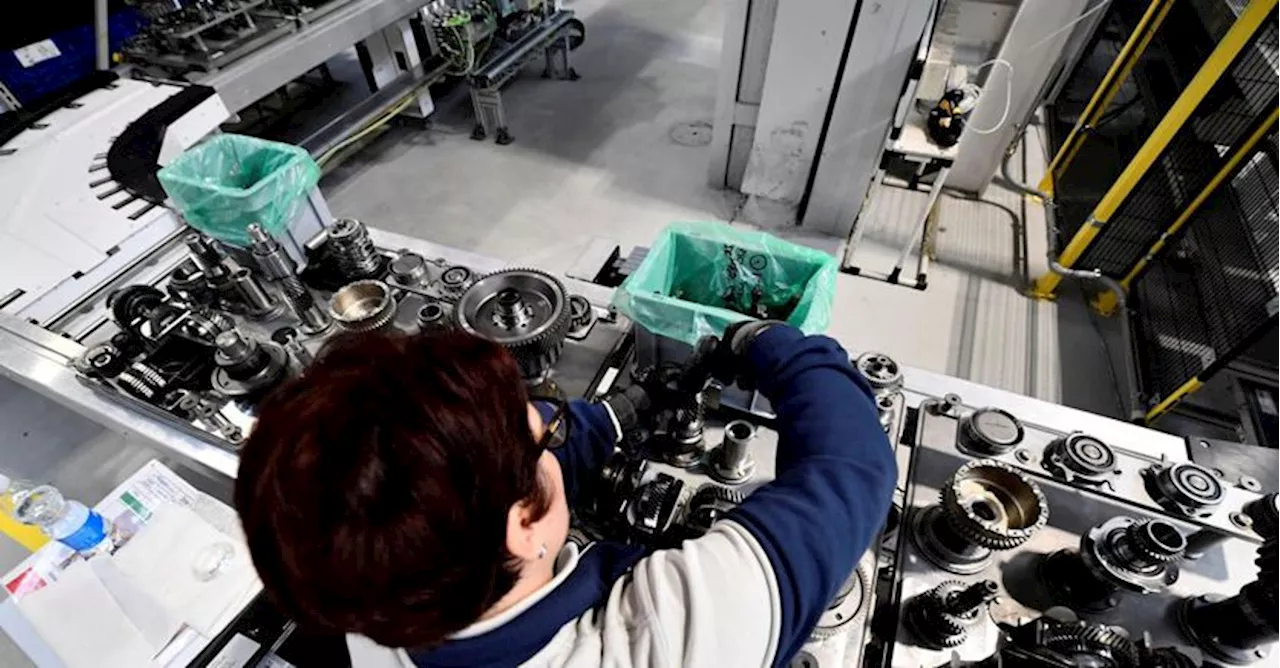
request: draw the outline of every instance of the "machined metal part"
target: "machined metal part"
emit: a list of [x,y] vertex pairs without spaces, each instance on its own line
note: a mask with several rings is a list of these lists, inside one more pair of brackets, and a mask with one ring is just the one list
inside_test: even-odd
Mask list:
[[116,377],[125,370],[128,365],[128,360],[111,342],[103,342],[87,348],[83,354],[75,359],[73,363],[77,371],[90,378],[101,379],[108,379]]
[[420,332],[437,331],[452,327],[452,307],[446,303],[437,301],[428,301],[419,308],[415,316]]
[[906,602],[903,611],[905,624],[919,643],[926,647],[939,649],[958,646],[964,642],[971,628],[984,620],[988,604],[999,595],[999,585],[991,580],[984,580],[969,585],[953,580],[948,580]]
[[1082,621],[1068,622],[1054,622],[1047,625],[1038,634],[1041,648],[1066,659],[1069,665],[1102,668],[1138,668],[1140,664],[1137,648],[1124,632],[1114,627]]
[[903,375],[900,366],[890,357],[881,353],[873,352],[866,352],[856,358],[854,366],[867,380],[877,394],[898,392],[901,388],[903,383]]
[[215,283],[224,278],[229,271],[226,265],[226,255],[218,242],[209,237],[196,233],[192,233],[186,236],[184,240],[195,261],[203,273],[207,281]]
[[206,275],[201,269],[195,258],[187,258],[171,271],[166,287],[168,291],[174,298],[191,305],[212,306],[217,303],[218,295],[209,282]]
[[1048,523],[1048,505],[1040,488],[1025,475],[1004,463],[992,460],[974,460],[961,466],[944,483],[939,504],[913,514],[912,538],[927,559],[945,570],[961,574],[981,572],[989,563],[992,550],[1008,550],[1022,545]]
[[1042,556],[1038,566],[1040,580],[1059,602],[1078,610],[1101,612],[1121,604],[1121,594],[1126,591],[1144,594],[1151,594],[1163,591],[1178,581],[1180,571],[1178,563],[1185,555],[1187,541],[1175,526],[1162,519],[1139,520],[1131,517],[1120,516],[1108,519],[1089,529],[1082,539],[1078,550],[1061,550]]
[[1225,493],[1222,485],[1212,471],[1193,463],[1183,462],[1154,466],[1143,471],[1144,478],[1148,492],[1155,501],[1170,511],[1189,516],[1198,516],[1207,514],[1212,508],[1222,503]]
[[314,361],[314,357],[301,341],[296,330],[291,327],[283,327],[273,332],[271,337],[272,341],[284,347],[294,361],[299,371],[305,369]]
[[447,295],[458,297],[471,286],[475,279],[474,274],[471,269],[460,265],[453,265],[445,268],[442,272],[439,279],[440,289]]
[[600,469],[600,481],[596,493],[592,495],[592,510],[598,515],[605,518],[616,518],[622,516],[642,481],[648,468],[648,464],[646,460],[630,456],[622,452],[615,452]]
[[234,445],[239,445],[244,441],[245,437],[243,430],[232,422],[221,413],[222,407],[227,403],[227,399],[213,393],[206,393],[200,394],[187,390],[178,390],[173,393],[171,400],[173,404],[172,408],[204,423],[215,430],[225,439]]
[[283,379],[287,368],[287,354],[281,346],[247,337],[238,330],[234,329],[220,334],[215,341],[216,350],[214,357],[216,367],[212,373],[211,382],[213,389],[224,396],[236,399],[252,400]]
[[455,314],[458,326],[469,333],[497,342],[512,352],[520,366],[522,375],[530,383],[541,382],[559,359],[570,322],[568,295],[559,280],[543,272],[531,269],[515,268],[492,273],[474,282],[459,298]]
[[143,362],[134,362],[126,369],[117,375],[114,380],[120,387],[134,396],[150,403],[158,402],[167,390],[170,381],[160,371]]
[[1115,452],[1109,445],[1097,438],[1079,432],[1075,432],[1055,440],[1046,447],[1041,465],[1054,476],[1068,482],[1076,481],[1086,484],[1109,484],[1108,477],[1121,473],[1116,467],[1117,458]]
[[630,514],[633,527],[643,535],[654,536],[664,533],[671,525],[684,484],[682,481],[666,473],[659,473],[654,479],[639,488],[630,506]]
[[1259,569],[1257,579],[1241,588],[1240,592],[1230,597],[1208,594],[1186,599],[1177,608],[1177,621],[1182,634],[1212,657],[1223,662],[1234,665],[1246,665],[1268,658],[1278,637],[1280,602],[1277,591],[1280,586],[1280,540],[1272,536],[1259,548],[1256,563]]
[[745,495],[740,491],[730,488],[708,483],[698,488],[686,505],[684,523],[695,535],[701,535],[710,529],[713,523],[726,515],[745,500]]
[[571,295],[569,299],[570,313],[570,325],[566,337],[576,340],[581,340],[587,337],[596,321],[596,314],[591,304],[586,298],[579,295]]
[[227,274],[225,281],[216,284],[219,293],[228,307],[248,317],[256,319],[265,319],[277,316],[282,312],[283,304],[273,299],[248,268],[236,267]]
[[388,268],[390,284],[403,286],[418,287],[424,285],[428,278],[428,263],[422,255],[413,252],[405,251],[394,258],[390,263]]
[[397,303],[389,287],[381,281],[369,280],[360,280],[344,286],[334,293],[329,302],[329,314],[342,330],[353,332],[365,332],[385,329],[393,323],[397,310]]
[[743,420],[734,420],[724,425],[724,437],[721,445],[711,452],[708,470],[711,476],[718,481],[727,484],[736,485],[750,480],[755,470],[756,463],[750,449],[757,432],[755,426]]
[[1020,421],[1010,413],[1001,409],[988,407],[979,409],[961,419],[960,426],[960,445],[962,450],[980,456],[997,456],[1013,450],[1023,439],[1024,429]]
[[689,407],[676,409],[669,419],[665,438],[659,440],[664,446],[661,453],[663,461],[673,466],[686,469],[694,467],[701,462],[705,454],[705,430],[704,411],[700,403]]
[[329,252],[342,276],[346,279],[352,281],[375,278],[381,273],[384,261],[376,249],[364,224],[354,219],[345,218],[337,220],[327,228]]
[[251,238],[251,253],[265,279],[276,284],[293,311],[300,321],[302,331],[310,335],[318,334],[327,330],[332,326],[332,321],[324,311],[317,305],[314,297],[298,276],[297,265],[274,238],[269,235],[258,224],[249,224],[247,231]]
[[819,619],[811,634],[811,639],[821,640],[835,636],[860,623],[864,622],[868,615],[875,583],[873,572],[873,560],[864,557],[846,580]]

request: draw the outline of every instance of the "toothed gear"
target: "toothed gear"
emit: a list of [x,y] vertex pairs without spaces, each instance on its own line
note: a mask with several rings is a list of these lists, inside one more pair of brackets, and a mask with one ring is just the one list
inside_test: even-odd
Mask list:
[[[960,467],[944,484],[941,496],[941,505],[948,525],[963,538],[975,545],[993,550],[1008,550],[1022,545],[1047,524],[1048,514],[1047,502],[1040,488],[1023,474],[1010,466],[996,460],[974,460]],[[980,516],[979,512],[986,512],[987,516]],[[1016,516],[1010,516],[1010,511],[1014,511]]]
[[811,639],[819,640],[831,637],[847,630],[850,624],[864,619],[873,593],[872,588],[874,580],[869,562],[863,559],[842,586],[837,595],[820,618],[811,634]]
[[1081,655],[1102,659],[1108,663],[1096,664],[1116,668],[1137,668],[1139,661],[1137,647],[1129,639],[1113,628],[1081,621],[1053,624],[1047,628],[1041,638],[1043,646],[1055,652],[1074,658]]
[[906,606],[905,615],[906,622],[918,639],[935,648],[949,648],[958,646],[966,640],[969,624],[972,620],[953,614],[947,610],[946,602],[949,596],[965,589],[965,585],[958,581],[951,580],[943,582],[932,589],[911,599]]
[[497,342],[510,350],[520,365],[523,377],[531,381],[541,380],[559,358],[571,320],[571,311],[564,286],[554,277],[541,271],[525,268],[512,268],[489,274],[475,281],[459,298],[456,310],[458,325],[467,332]]

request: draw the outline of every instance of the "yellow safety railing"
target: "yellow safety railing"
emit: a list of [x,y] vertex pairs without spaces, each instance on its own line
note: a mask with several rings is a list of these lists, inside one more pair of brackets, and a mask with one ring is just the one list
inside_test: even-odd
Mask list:
[[[1130,289],[1134,280],[1148,267],[1150,263],[1176,233],[1180,231],[1218,188],[1232,177],[1236,169],[1255,149],[1260,141],[1272,130],[1276,128],[1280,110],[1274,107],[1270,112],[1236,148],[1211,180],[1125,275],[1120,281],[1120,285],[1126,290]],[[1112,314],[1117,304],[1116,294],[1108,290],[1098,295],[1093,302],[1094,309],[1105,315]]]
[[1146,50],[1175,0],[1153,0],[1099,84],[1084,110],[1051,162],[1037,189],[1052,196],[1057,175],[1066,170],[1093,128],[1112,102],[1135,65]]
[[[1059,255],[1058,264],[1071,269],[1097,237],[1106,224],[1163,152],[1256,33],[1262,27],[1277,4],[1277,0],[1252,0],[1247,6],[1123,171],[1097,205],[1089,217]],[[1051,272],[1040,276],[1036,281],[1031,293],[1040,298],[1052,298],[1063,277]]]

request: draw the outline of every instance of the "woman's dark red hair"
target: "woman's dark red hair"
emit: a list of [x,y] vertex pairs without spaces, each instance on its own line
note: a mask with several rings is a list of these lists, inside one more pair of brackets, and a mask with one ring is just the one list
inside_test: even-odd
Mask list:
[[515,502],[530,501],[539,517],[551,503],[537,476],[540,451],[529,430],[525,391],[515,360],[499,345],[457,332],[413,337],[366,333],[333,342],[302,377],[286,382],[261,404],[256,427],[242,450],[235,499],[255,566],[271,598],[300,624],[319,630],[358,633],[390,647],[428,647],[475,621],[513,587],[519,573],[506,545],[508,511]]

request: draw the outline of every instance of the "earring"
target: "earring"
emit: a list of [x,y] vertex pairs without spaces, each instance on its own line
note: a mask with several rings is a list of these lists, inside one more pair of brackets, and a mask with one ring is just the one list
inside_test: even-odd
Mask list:
[[546,557],[547,551],[547,547],[544,542],[540,547],[536,557],[540,560]]

